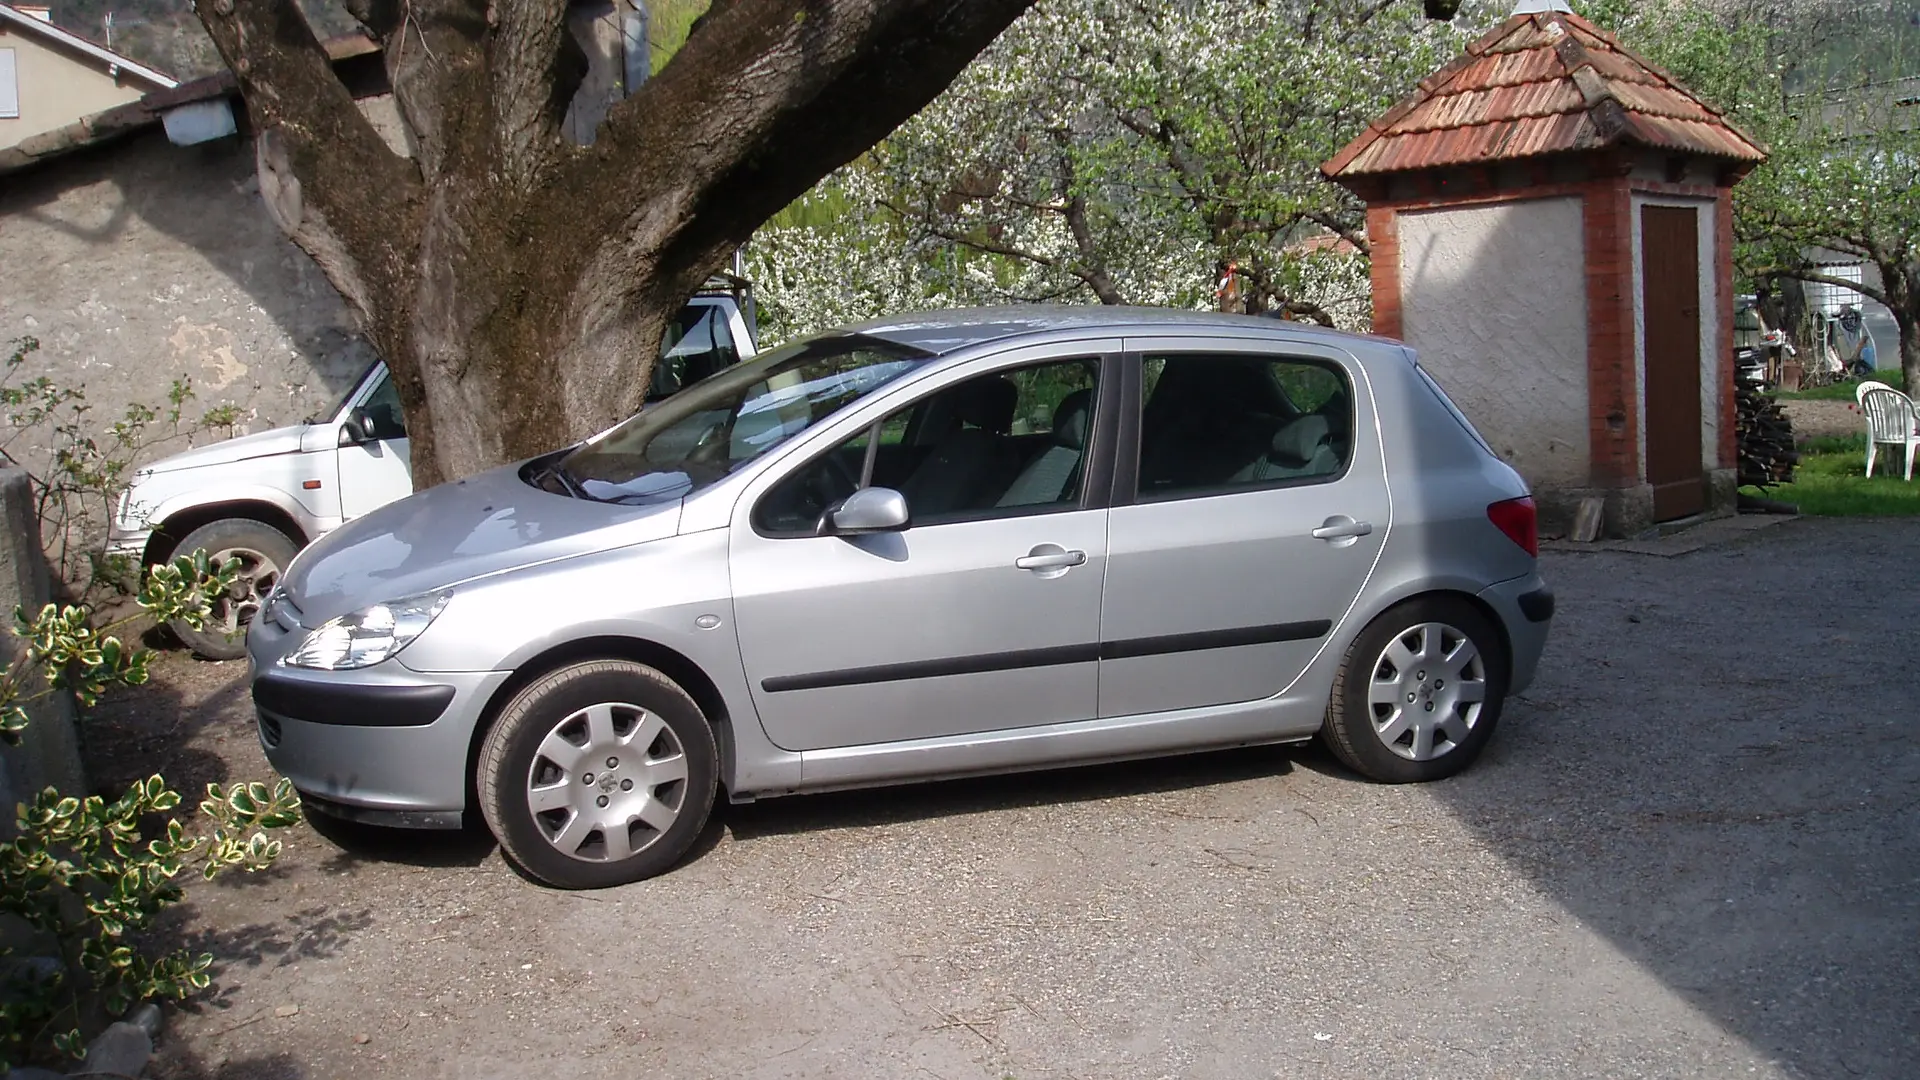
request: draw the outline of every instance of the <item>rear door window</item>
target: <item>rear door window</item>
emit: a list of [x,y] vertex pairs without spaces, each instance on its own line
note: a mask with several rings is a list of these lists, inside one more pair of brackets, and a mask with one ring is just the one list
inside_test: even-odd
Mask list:
[[1248,488],[1327,482],[1344,473],[1351,458],[1354,426],[1354,396],[1348,374],[1335,363],[1316,359],[1235,354],[1169,354],[1144,357],[1138,496],[1143,500],[1174,498]]

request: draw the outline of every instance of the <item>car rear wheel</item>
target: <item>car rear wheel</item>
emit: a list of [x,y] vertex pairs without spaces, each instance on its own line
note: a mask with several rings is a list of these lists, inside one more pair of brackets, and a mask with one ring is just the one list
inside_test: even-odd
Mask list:
[[198,630],[178,620],[168,625],[176,637],[195,653],[213,660],[232,660],[245,656],[245,631],[297,551],[297,544],[278,529],[256,520],[235,518],[216,520],[190,532],[174,549],[176,555],[205,550],[214,566],[231,561],[239,564],[232,587],[212,599],[211,611]]
[[1494,732],[1505,697],[1508,663],[1499,636],[1488,619],[1467,603],[1440,597],[1422,597],[1396,606],[1376,619],[1353,643],[1335,681],[1320,739],[1342,763],[1373,780],[1389,783],[1425,782],[1453,775],[1473,762]]
[[573,889],[600,888],[642,880],[670,869],[691,847],[708,821],[717,785],[718,759],[712,729],[696,703],[674,682],[653,668],[629,661],[601,660],[569,665],[537,679],[513,697],[483,741],[476,778],[483,816],[507,857],[529,875],[551,886]]

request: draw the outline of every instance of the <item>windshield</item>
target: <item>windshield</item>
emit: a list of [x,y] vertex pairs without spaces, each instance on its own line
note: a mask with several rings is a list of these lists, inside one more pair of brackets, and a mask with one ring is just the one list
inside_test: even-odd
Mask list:
[[849,404],[918,366],[932,355],[918,349],[855,335],[832,335],[793,344],[701,382],[633,417],[563,457],[555,470],[572,492],[597,500],[633,504],[676,500],[718,481]]
[[360,375],[350,382],[335,401],[324,410],[313,414],[305,418],[304,422],[308,424],[316,424],[332,422],[338,416],[358,389],[365,383],[368,376],[381,362],[377,360],[361,371]]

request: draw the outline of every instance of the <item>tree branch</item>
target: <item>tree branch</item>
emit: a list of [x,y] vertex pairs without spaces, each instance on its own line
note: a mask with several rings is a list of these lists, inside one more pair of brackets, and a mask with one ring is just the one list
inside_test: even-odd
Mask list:
[[1341,222],[1331,214],[1319,211],[1307,211],[1302,214],[1305,219],[1320,225],[1355,247],[1359,253],[1371,257],[1370,245],[1363,231],[1359,231]]
[[279,226],[328,273],[370,333],[381,320],[380,297],[405,288],[422,187],[417,169],[389,149],[334,73],[330,62],[294,0],[196,0],[196,9],[220,53],[237,78],[258,134],[256,147],[263,198]]
[[1126,302],[1097,256],[1097,248],[1088,221],[1085,197],[1077,191],[1077,178],[1071,150],[1071,135],[1065,128],[1056,128],[1049,132],[1056,146],[1061,182],[1061,193],[1066,199],[1063,214],[1086,272],[1078,274],[1095,293],[1103,305],[1121,305]]
[[516,0],[491,6],[488,15],[497,18],[498,25],[489,37],[488,56],[495,113],[495,138],[507,187],[524,195],[532,192],[563,148],[562,132],[566,113],[588,70],[587,58],[571,32],[567,18],[568,0]]
[[599,238],[613,237],[623,262],[661,266],[666,286],[689,290],[760,223],[806,191],[820,175],[852,160],[934,98],[982,48],[1029,6],[1032,0],[761,0],[715,7],[669,65],[636,94],[612,108],[592,152],[579,158],[561,177],[558,198],[583,197],[620,177],[638,176],[661,197],[612,221],[594,222]]
[[1344,44],[1361,31],[1375,18],[1393,6],[1398,0],[1377,0],[1372,5],[1362,11],[1352,20],[1345,23],[1339,36],[1339,41]]
[[[929,235],[941,240],[977,251],[1026,262],[1047,269],[1067,274],[1092,289],[1103,304],[1122,305],[1126,302],[1103,269],[1064,263],[1057,259],[996,241],[951,230],[922,219],[919,226]],[[880,200],[878,205],[905,220],[913,220],[889,200]]]
[[1877,303],[1890,308],[1895,306],[1889,302],[1887,291],[1867,286],[1863,283],[1795,266],[1765,268],[1756,272],[1756,276],[1793,278],[1804,282],[1817,283],[1846,288]]
[[463,171],[463,202],[496,180],[490,167],[473,167],[478,162],[494,163],[501,155],[496,138],[495,118],[512,105],[495,99],[488,77],[486,43],[492,10],[485,0],[396,0],[402,5],[400,21],[381,40],[395,100],[412,133],[417,164],[429,187],[441,188],[450,170]]

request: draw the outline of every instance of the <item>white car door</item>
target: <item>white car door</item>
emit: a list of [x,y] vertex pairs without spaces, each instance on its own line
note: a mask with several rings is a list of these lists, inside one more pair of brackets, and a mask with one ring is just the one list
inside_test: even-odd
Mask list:
[[412,493],[408,439],[395,385],[382,364],[374,377],[349,403],[349,414],[365,416],[371,423],[373,438],[355,439],[344,436],[337,452],[339,489],[342,518],[348,521]]

